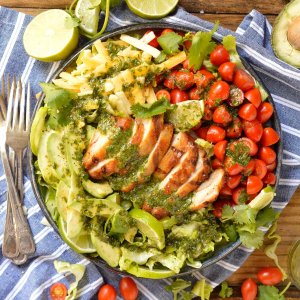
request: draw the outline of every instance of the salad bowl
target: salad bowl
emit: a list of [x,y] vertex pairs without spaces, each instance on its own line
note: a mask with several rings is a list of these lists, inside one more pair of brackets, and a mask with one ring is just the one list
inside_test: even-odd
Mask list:
[[[194,29],[186,27],[169,24],[156,22],[154,23],[148,23],[128,26],[106,33],[99,39],[102,41],[113,38],[118,37],[122,34],[128,34],[143,33],[150,29],[154,30],[162,30],[166,28],[170,28],[179,32],[190,32]],[[32,186],[37,200],[44,214],[51,225],[58,234],[61,235],[58,226],[52,217],[46,206],[43,192],[43,188],[39,185],[35,169],[35,163],[36,159],[31,150],[28,151],[29,171],[30,173]],[[198,270],[205,268],[212,265],[225,257],[235,249],[241,245],[239,238],[238,240],[216,248],[214,252],[202,261],[200,268]],[[268,122],[270,127],[274,128],[279,135],[281,135],[281,131],[280,124],[276,110],[276,108],[272,98],[266,87],[250,65],[248,64],[246,60],[241,57],[241,60],[245,68],[263,88],[268,93],[268,101],[273,106],[274,110],[273,116]],[[75,63],[82,51],[90,48],[95,41],[91,41],[69,58],[62,66],[49,80],[50,83],[54,79],[58,78],[59,74]],[[121,271],[118,267],[110,267],[103,259],[86,254],[83,254],[96,265],[101,267],[108,268],[117,272],[122,272],[126,273],[125,271]],[[282,142],[281,140],[275,145],[274,149],[277,155],[276,177],[279,178],[282,158]],[[195,268],[188,266],[184,266],[179,273],[171,276],[176,276],[185,275],[195,271]],[[36,105],[33,115],[33,118],[44,102],[44,98],[41,98]],[[276,189],[278,185],[278,180],[277,180],[274,188]]]

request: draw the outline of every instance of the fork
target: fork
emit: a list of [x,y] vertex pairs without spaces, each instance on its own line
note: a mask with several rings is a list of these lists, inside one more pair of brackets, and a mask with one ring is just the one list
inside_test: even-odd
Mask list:
[[13,192],[13,201],[16,205],[12,210],[16,227],[17,243],[20,253],[29,255],[35,253],[35,245],[29,225],[23,211],[22,205],[20,199],[23,199],[23,155],[24,151],[27,147],[30,127],[30,86],[28,83],[26,102],[25,99],[26,88],[19,79],[16,87],[11,91],[8,103],[6,126],[6,144],[14,150],[16,156],[17,170],[18,185],[20,192],[20,196],[15,194],[16,187],[12,186]]

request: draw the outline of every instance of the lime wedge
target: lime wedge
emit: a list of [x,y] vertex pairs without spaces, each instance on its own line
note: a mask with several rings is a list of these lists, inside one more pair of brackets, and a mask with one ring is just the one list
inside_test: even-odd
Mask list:
[[263,189],[249,204],[250,207],[255,209],[260,210],[270,204],[273,199],[275,195],[274,189],[270,186],[269,185]]
[[77,18],[81,21],[79,26],[81,30],[91,35],[95,35],[97,32],[99,19],[100,11],[100,7],[99,5],[95,7],[94,6],[91,0],[79,0],[76,6],[75,10],[75,14]]
[[178,3],[178,0],[150,0],[152,1],[146,0],[126,0],[126,2],[131,11],[137,15],[144,18],[151,19],[158,19],[163,17],[167,15],[175,8]]
[[89,233],[83,232],[74,238],[69,238],[67,234],[66,224],[63,220],[62,217],[59,217],[58,222],[58,227],[62,237],[65,242],[73,249],[79,253],[92,253],[97,251],[94,247]]
[[64,59],[69,56],[76,47],[78,43],[79,34],[77,28],[72,26],[72,20],[70,15],[63,10],[57,9],[52,9],[44,12],[38,15],[28,24],[23,37],[24,48],[29,55],[39,60],[49,62]]
[[136,220],[137,226],[140,231],[143,235],[147,236],[152,245],[158,248],[159,249],[163,249],[165,246],[165,238],[163,224],[159,221],[153,216],[149,213],[143,210],[134,208],[136,209],[132,209],[129,213],[132,218]]
[[137,277],[147,278],[156,279],[168,278],[169,277],[175,275],[175,272],[171,270],[154,269],[150,270],[150,269],[133,264],[128,268],[125,271]]

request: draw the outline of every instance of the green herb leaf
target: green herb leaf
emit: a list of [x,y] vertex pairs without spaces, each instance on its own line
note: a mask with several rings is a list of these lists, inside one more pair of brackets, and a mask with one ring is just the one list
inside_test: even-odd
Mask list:
[[166,290],[172,292],[173,294],[174,300],[176,300],[179,292],[185,289],[190,286],[191,286],[191,282],[183,280],[184,279],[177,279],[170,285],[165,287]]
[[234,220],[239,224],[246,224],[255,223],[255,219],[257,214],[257,210],[254,209],[245,204],[241,205],[239,205],[235,206],[234,210],[235,210],[234,216]]
[[238,53],[236,47],[236,39],[234,36],[230,35],[224,37],[222,43],[223,45],[229,53],[230,55],[230,59],[231,61],[236,63],[238,67],[244,68],[244,67],[241,61]]
[[179,52],[179,46],[182,41],[182,37],[176,33],[174,32],[170,32],[160,36],[157,40],[160,45],[166,54],[173,54]]
[[136,104],[131,107],[132,112],[136,118],[143,118],[141,119],[149,118],[153,116],[162,114],[166,112],[167,110],[171,109],[171,105],[169,101],[165,99],[162,99],[157,101],[150,105],[146,105]]
[[222,211],[222,221],[225,221],[223,222],[233,219],[235,211],[231,206],[226,204],[226,205],[223,206]]
[[249,147],[245,142],[241,141],[239,142],[237,142],[231,143],[226,152],[227,155],[232,158],[233,162],[233,163],[237,163],[244,167],[246,167],[249,162],[251,158],[249,153],[250,149]]
[[221,287],[221,291],[219,292],[219,296],[222,298],[226,298],[231,297],[233,293],[233,289],[229,287],[227,282],[225,281],[226,282],[222,282]]
[[182,291],[181,295],[180,300],[193,300],[191,299],[195,298],[195,296],[192,292],[186,291]]
[[264,234],[265,233],[258,229],[253,233],[237,229],[240,236],[240,239],[243,245],[248,248],[256,248],[256,249],[260,248],[263,244]]
[[214,33],[217,29],[219,25],[219,21],[218,23],[217,21],[214,27],[211,31],[207,32],[202,32],[200,31],[195,34],[192,40],[192,43],[188,56],[190,67],[194,67],[194,70],[198,70],[201,66],[204,60],[211,52],[214,48],[216,44],[216,43],[212,41],[212,37]]
[[274,209],[270,207],[267,207],[260,211],[259,212],[256,219],[256,223],[258,227],[261,226],[266,226],[270,224],[279,217],[279,213],[274,210]]
[[208,300],[210,299],[210,295],[213,290],[213,289],[210,285],[205,282],[205,279],[201,279],[203,280],[197,281],[192,290],[192,294],[193,292],[196,296],[200,297],[201,300]]
[[[113,8],[117,6],[121,5],[122,1],[123,0],[110,0],[110,8]],[[101,3],[101,10],[105,10],[106,8],[107,0],[102,0]]]
[[285,300],[285,297],[279,293],[281,292],[274,286],[268,286],[260,285],[259,288],[259,300]]

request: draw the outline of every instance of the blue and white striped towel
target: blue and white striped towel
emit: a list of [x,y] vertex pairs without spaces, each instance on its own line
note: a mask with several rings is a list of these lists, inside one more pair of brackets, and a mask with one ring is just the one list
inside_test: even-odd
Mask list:
[[[270,43],[271,26],[264,16],[253,10],[244,20],[235,33],[220,27],[214,37],[219,38],[228,34],[233,34],[237,37],[238,51],[254,68],[271,92],[280,118],[283,132],[284,151],[282,172],[276,198],[273,203],[274,208],[283,209],[299,185],[300,181],[300,124],[299,120],[300,104],[300,71],[278,60],[273,54]],[[26,265],[19,267],[14,265],[8,260],[0,255],[0,299],[47,299],[49,286],[56,281],[62,281],[68,284],[68,280],[73,279],[70,275],[65,278],[57,274],[53,267],[53,259],[65,260],[74,263],[80,262],[86,265],[87,269],[86,275],[80,283],[79,290],[80,299],[90,299],[97,290],[103,281],[100,271],[106,282],[117,286],[121,276],[104,269],[99,270],[80,255],[70,249],[51,228],[43,226],[40,222],[43,216],[33,194],[28,178],[25,177],[25,203],[28,209],[29,222],[33,231],[37,249],[36,253]],[[5,73],[15,74],[21,77],[24,82],[29,80],[32,84],[34,94],[40,91],[39,82],[44,81],[60,66],[59,62],[51,64],[42,63],[30,58],[25,54],[22,43],[23,32],[31,17],[2,7],[0,11],[0,76]],[[239,268],[248,257],[252,251],[243,247],[239,247],[224,259],[200,272],[196,272],[187,278],[192,281],[203,277],[214,287],[223,281]],[[155,280],[138,279],[137,283],[141,294],[141,299],[172,299],[171,295],[164,290],[164,286],[172,280]],[[211,29],[213,25],[190,14],[179,8],[174,15],[164,18],[165,22],[185,25],[196,31]],[[136,23],[141,23],[146,21],[132,14],[124,5],[113,10],[111,14],[108,30]],[[0,244],[3,239],[3,228],[6,206],[5,198],[6,184],[1,165],[0,167]]]

